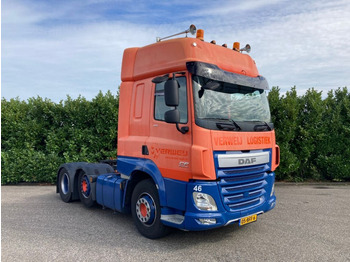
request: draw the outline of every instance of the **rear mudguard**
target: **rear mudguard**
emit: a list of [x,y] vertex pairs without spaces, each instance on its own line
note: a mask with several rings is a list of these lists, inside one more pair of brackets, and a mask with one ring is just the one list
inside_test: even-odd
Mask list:
[[[103,174],[112,173],[115,171],[114,170],[110,165],[101,163],[74,162],[73,162],[71,163],[66,163],[60,166],[58,170],[57,177],[56,189],[56,193],[59,193],[58,184],[59,174],[62,168],[66,169],[68,173],[70,181],[69,185],[70,187],[69,189],[72,193],[72,200],[78,200],[79,198],[79,193],[77,189],[78,179],[78,175],[80,171],[82,171],[89,176],[96,176]],[[95,192],[94,187],[92,191],[94,193],[92,194],[93,200],[96,200]],[[95,187],[95,183],[92,183],[92,186]]]

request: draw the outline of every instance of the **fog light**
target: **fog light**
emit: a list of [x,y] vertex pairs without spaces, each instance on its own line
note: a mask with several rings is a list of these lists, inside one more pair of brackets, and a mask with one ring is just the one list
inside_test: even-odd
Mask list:
[[207,218],[203,219],[199,219],[199,222],[204,225],[211,225],[216,224],[216,219],[212,219]]
[[212,211],[217,211],[217,206],[215,200],[209,195],[204,193],[194,192],[193,191],[193,196],[194,202],[196,206],[199,210]]

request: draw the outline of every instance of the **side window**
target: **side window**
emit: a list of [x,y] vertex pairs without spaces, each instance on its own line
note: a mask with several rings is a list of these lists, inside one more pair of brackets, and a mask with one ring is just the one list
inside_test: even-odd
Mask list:
[[[156,84],[155,91],[155,97],[154,102],[155,100],[154,113],[154,118],[157,120],[164,121],[164,115],[166,111],[173,109],[173,107],[169,107],[165,105],[164,96],[164,86],[165,82],[161,82],[163,83]],[[180,86],[179,91],[179,106],[176,108],[179,110],[180,114],[180,123],[187,123],[188,119],[187,115],[187,94],[186,77],[176,77],[177,81],[178,81]]]

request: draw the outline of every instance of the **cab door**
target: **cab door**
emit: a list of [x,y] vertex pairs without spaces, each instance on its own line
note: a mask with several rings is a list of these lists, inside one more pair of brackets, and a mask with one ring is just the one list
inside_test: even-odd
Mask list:
[[184,74],[180,75],[179,74],[175,77],[179,84],[179,105],[177,108],[180,113],[180,120],[179,127],[187,126],[190,130],[184,134],[178,131],[175,124],[166,123],[164,119],[165,112],[174,108],[165,105],[164,96],[164,88],[165,82],[154,84],[152,88],[153,108],[150,120],[150,135],[146,143],[149,153],[149,157],[156,165],[160,171],[163,177],[177,180],[188,181],[191,177],[190,166],[192,138],[190,115],[189,100],[190,95],[188,85],[188,79]]

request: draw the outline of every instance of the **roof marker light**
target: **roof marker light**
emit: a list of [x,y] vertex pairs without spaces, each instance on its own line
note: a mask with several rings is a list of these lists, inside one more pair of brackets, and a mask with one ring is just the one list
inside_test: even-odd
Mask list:
[[204,41],[204,30],[202,29],[198,29],[197,31],[196,38],[202,40],[200,41]]
[[233,50],[238,51],[240,51],[240,43],[238,42],[234,42],[233,45]]

